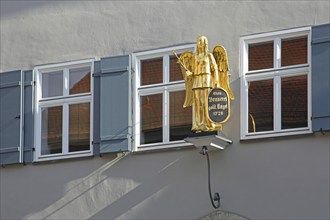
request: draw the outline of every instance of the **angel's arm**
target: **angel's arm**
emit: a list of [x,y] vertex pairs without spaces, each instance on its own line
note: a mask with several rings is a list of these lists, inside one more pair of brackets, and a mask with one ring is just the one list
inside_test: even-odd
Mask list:
[[192,52],[186,52],[182,54],[181,53],[180,59],[187,69],[181,66],[181,70],[185,81],[185,85],[186,91],[185,100],[183,106],[184,107],[188,107],[192,105],[193,101],[193,94],[192,90],[193,78],[193,70],[192,66],[193,66]]

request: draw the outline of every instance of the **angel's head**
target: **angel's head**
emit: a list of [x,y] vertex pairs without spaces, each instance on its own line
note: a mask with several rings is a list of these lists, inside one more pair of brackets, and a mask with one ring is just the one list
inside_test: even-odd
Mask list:
[[206,53],[208,50],[208,41],[206,37],[204,36],[200,36],[197,40],[197,47],[196,49],[197,53]]

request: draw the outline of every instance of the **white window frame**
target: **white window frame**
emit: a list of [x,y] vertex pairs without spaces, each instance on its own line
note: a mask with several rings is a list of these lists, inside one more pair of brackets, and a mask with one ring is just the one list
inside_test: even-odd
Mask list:
[[[36,84],[35,89],[35,133],[35,144],[34,161],[44,161],[89,156],[93,155],[93,149],[92,145],[93,137],[93,83],[94,63],[95,59],[86,59],[84,60],[74,61],[62,63],[45,65],[35,67],[33,71],[34,80]],[[63,106],[62,131],[62,153],[43,155],[41,155],[41,108],[46,107],[51,107],[54,106]],[[89,150],[70,152],[68,148],[69,136],[69,104],[78,104],[80,103],[90,103],[90,146]],[[69,95],[69,69],[75,68],[79,68],[82,67],[90,67],[90,84],[90,92],[71,95]],[[42,79],[41,74],[53,71],[63,71],[63,96],[44,98],[42,98]]]
[[[311,133],[311,56],[311,27],[303,27],[299,28],[265,33],[242,37],[240,40],[240,66],[241,88],[241,113],[240,117],[241,131],[241,139],[253,139],[302,134]],[[307,75],[307,112],[307,120],[308,126],[303,128],[281,129],[281,77],[299,76],[300,75]],[[248,131],[248,82],[257,81],[267,79],[273,79],[274,108],[274,129],[271,131],[266,131],[250,133]],[[303,64],[281,67],[281,39],[300,37],[301,36],[307,36],[307,64]],[[249,44],[267,42],[270,41],[274,41],[274,46],[273,50],[274,54],[274,68],[251,71],[248,70],[248,48]]]
[[[133,135],[134,139],[133,144],[133,151],[138,151],[155,150],[173,148],[178,147],[191,146],[191,144],[184,141],[185,140],[170,141],[169,132],[170,130],[169,119],[168,115],[170,110],[168,101],[170,92],[183,91],[185,90],[185,84],[184,80],[170,82],[170,74],[169,72],[170,56],[174,54],[171,52],[175,51],[179,54],[186,51],[195,51],[195,44],[184,44],[186,45],[177,46],[141,52],[137,52],[132,54],[134,74],[133,81],[133,113],[134,117],[133,122],[134,125],[133,130]],[[140,144],[140,131],[141,127],[140,114],[140,97],[147,95],[152,95],[155,94],[162,94],[163,100],[163,141],[158,143],[144,144]],[[163,83],[148,85],[141,86],[140,80],[141,78],[141,70],[140,65],[142,60],[145,60],[155,58],[159,58],[163,56]]]

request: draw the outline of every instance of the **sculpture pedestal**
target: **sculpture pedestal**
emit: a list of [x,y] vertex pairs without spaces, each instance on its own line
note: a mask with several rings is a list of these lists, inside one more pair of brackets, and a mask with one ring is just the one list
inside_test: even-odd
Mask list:
[[209,135],[205,136],[200,136],[192,137],[188,137],[184,139],[186,142],[191,143],[198,148],[203,148],[204,146],[207,147],[208,150],[223,150],[229,145],[233,143],[232,140],[228,139],[218,135]]

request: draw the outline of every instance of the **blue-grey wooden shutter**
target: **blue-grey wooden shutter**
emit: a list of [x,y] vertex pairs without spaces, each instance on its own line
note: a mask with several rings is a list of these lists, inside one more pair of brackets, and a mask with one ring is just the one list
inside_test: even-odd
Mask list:
[[93,75],[94,79],[93,84],[94,91],[93,92],[93,113],[94,111],[93,120],[93,154],[97,156],[100,152],[100,78],[101,70],[100,61],[95,61],[94,64],[94,71]]
[[312,92],[312,127],[313,131],[330,131],[330,24],[326,24],[312,27]]
[[100,92],[99,96],[100,100],[100,110],[99,108],[100,116],[100,154],[105,153],[129,151],[130,149],[130,141],[131,137],[130,132],[130,92],[129,59],[129,55],[103,58],[100,60],[100,68],[101,72],[100,77]]
[[33,153],[32,148],[33,150],[34,136],[34,128],[33,101],[34,97],[33,96],[33,89],[34,85],[33,80],[33,72],[34,71],[30,70],[28,71],[24,71],[24,103],[24,123],[23,130],[24,134],[23,139],[23,147],[24,145],[23,152],[23,163],[28,163],[33,161]]
[[7,164],[31,162],[32,158],[33,130],[32,98],[32,71],[28,71],[24,72],[19,70],[4,73],[0,73],[0,164]]

